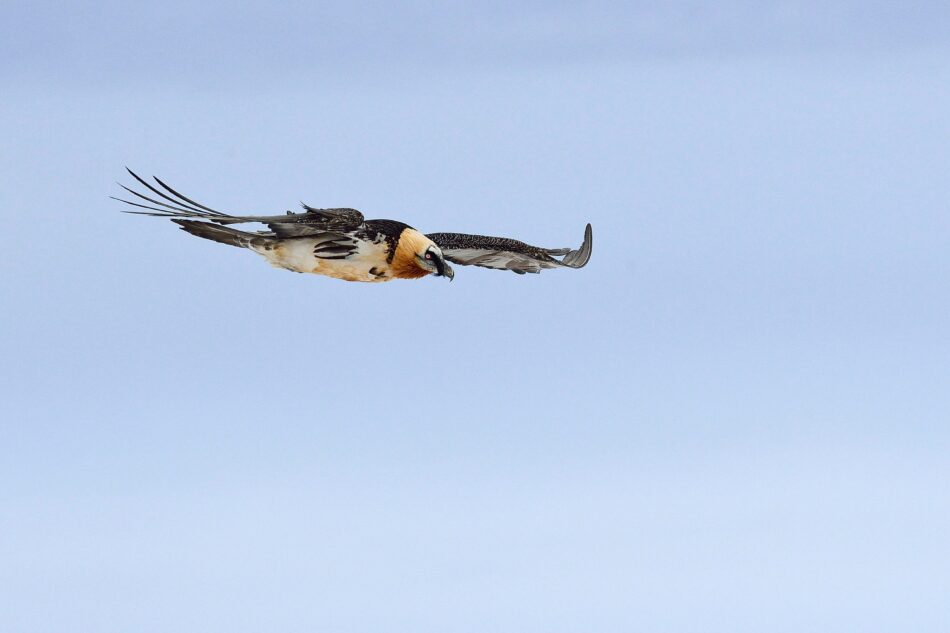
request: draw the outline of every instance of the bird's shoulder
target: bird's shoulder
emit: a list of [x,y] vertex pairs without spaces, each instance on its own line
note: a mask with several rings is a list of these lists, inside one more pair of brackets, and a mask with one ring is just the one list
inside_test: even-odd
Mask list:
[[405,229],[411,228],[408,224],[394,220],[382,219],[366,220],[362,225],[353,232],[354,237],[358,239],[374,243],[385,243],[390,260],[397,249],[400,237]]

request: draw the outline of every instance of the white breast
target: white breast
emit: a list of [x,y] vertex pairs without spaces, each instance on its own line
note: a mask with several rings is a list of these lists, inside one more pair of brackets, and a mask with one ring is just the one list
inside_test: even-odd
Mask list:
[[297,272],[318,274],[350,281],[379,282],[388,281],[393,278],[387,261],[388,251],[385,242],[377,243],[358,241],[354,252],[341,259],[333,259],[318,257],[313,253],[319,242],[311,237],[283,240],[270,250],[260,247],[252,249],[267,259],[272,265]]

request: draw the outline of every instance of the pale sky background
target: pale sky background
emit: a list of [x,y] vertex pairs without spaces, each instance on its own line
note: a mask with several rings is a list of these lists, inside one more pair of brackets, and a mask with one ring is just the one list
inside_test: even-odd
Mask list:
[[[950,8],[940,2],[672,2],[661,3],[552,3],[250,4],[13,2],[0,7],[0,208],[6,229],[0,295],[0,632],[575,632],[947,631],[950,626],[950,212]],[[190,196],[228,212],[280,213],[302,200],[318,206],[351,206],[421,228],[506,235],[549,247],[578,246],[587,220],[594,225],[594,257],[587,268],[525,276],[459,266],[456,279],[362,285],[274,270],[252,254],[190,237],[163,220],[122,215],[114,201],[125,165],[161,177]]]

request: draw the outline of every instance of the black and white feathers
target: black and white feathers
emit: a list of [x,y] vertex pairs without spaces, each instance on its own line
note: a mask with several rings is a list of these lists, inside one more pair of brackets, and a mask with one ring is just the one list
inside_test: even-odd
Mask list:
[[[151,184],[128,169],[130,175],[147,190],[148,194],[119,185],[138,200],[114,199],[143,210],[126,212],[168,218],[193,235],[226,244],[249,249],[263,256],[273,265],[298,272],[309,272],[352,281],[386,281],[396,278],[417,278],[431,274],[452,278],[455,274],[446,262],[512,271],[519,274],[537,273],[544,269],[561,267],[581,268],[590,260],[592,245],[592,228],[587,224],[582,245],[577,249],[564,248],[546,249],[508,238],[454,233],[434,233],[423,235],[405,223],[384,219],[366,220],[360,211],[349,208],[318,209],[304,204],[302,213],[236,216],[219,212],[180,193],[158,178]],[[234,229],[231,224],[263,223],[268,230],[248,231]]]
[[[592,227],[587,223],[583,242],[580,248],[575,250],[569,248],[553,249],[539,248],[514,239],[488,236],[453,233],[431,233],[426,236],[440,246],[447,260],[460,265],[472,265],[495,269],[510,270],[518,274],[538,273],[543,269],[562,267],[581,268],[590,260],[592,246]],[[560,260],[554,256],[564,256]]]

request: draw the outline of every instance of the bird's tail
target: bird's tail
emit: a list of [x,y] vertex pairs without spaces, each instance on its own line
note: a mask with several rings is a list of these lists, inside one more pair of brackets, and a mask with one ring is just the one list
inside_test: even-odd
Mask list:
[[242,248],[247,248],[257,246],[263,246],[268,242],[273,242],[272,238],[242,231],[235,229],[206,222],[190,220],[172,219],[171,221],[179,225],[181,229],[193,235],[225,244]]

